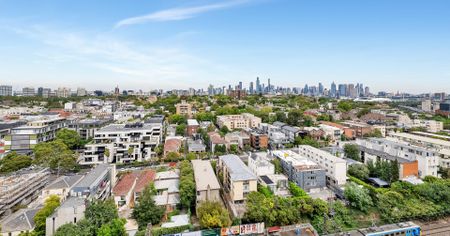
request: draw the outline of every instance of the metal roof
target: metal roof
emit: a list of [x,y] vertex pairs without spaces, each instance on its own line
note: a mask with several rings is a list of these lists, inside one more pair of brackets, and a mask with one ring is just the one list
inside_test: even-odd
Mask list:
[[219,156],[219,158],[228,168],[230,172],[230,176],[232,180],[236,181],[249,180],[256,180],[257,178],[243,162],[237,155],[230,154],[228,155]]

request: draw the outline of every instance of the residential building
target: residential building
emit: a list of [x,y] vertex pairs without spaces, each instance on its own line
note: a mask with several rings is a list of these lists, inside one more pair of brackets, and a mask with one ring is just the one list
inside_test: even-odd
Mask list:
[[103,163],[128,163],[136,161],[139,162],[150,159],[156,156],[155,149],[162,141],[163,133],[162,126],[159,124],[147,123],[133,123],[131,124],[111,124],[96,131],[94,136],[93,143],[87,144],[84,154],[81,158],[80,164],[85,164],[87,165]]
[[164,148],[164,156],[166,157],[168,153],[174,152],[175,153],[179,153],[180,150],[182,146],[182,139],[178,137],[167,137],[165,141]]
[[272,124],[280,129],[280,130],[286,137],[289,141],[290,142],[294,142],[296,138],[300,136],[302,134],[302,130],[300,128],[292,126],[290,126],[282,122],[275,122]]
[[27,125],[16,127],[11,130],[11,134],[5,137],[5,149],[11,151],[26,152],[32,150],[36,144],[43,142],[51,141],[56,138],[56,133],[61,129],[66,127],[67,123],[66,118],[54,118],[50,119],[31,121],[26,124]]
[[35,96],[36,94],[35,89],[32,87],[24,87],[22,90],[22,96]]
[[224,137],[225,140],[228,146],[235,145],[239,147],[241,149],[245,149],[243,148],[247,145],[250,145],[250,136],[247,132],[243,131],[235,131],[233,132],[227,133]]
[[[371,149],[392,156],[401,158],[405,159],[409,161],[417,161],[418,169],[418,176],[416,177],[423,178],[426,176],[431,176],[438,177],[439,161],[439,153],[436,151],[434,151],[398,141],[381,138],[372,138],[368,139],[358,139],[356,143],[365,148],[362,150]],[[382,158],[383,158],[383,155],[378,155]],[[396,159],[400,162],[402,160]],[[367,157],[364,154],[363,157]],[[367,162],[365,159],[363,161]]]
[[230,130],[236,129],[253,128],[257,128],[261,122],[261,118],[260,118],[248,113],[243,113],[239,115],[229,115],[217,116],[217,124],[221,129],[224,125],[225,126]]
[[56,232],[58,228],[65,224],[71,223],[75,224],[84,218],[84,214],[86,209],[86,200],[82,198],[72,197],[62,202],[62,203],[59,207],[55,209],[54,213],[50,216],[46,218],[46,236],[53,236]]
[[341,136],[344,132],[342,129],[332,126],[324,124],[320,124],[319,127],[324,133],[325,137],[327,137],[333,142],[339,140],[340,140]]
[[154,184],[157,193],[154,197],[155,203],[159,206],[163,206],[166,210],[167,213],[173,211],[180,202],[179,187],[180,182],[179,169],[174,171],[168,171],[160,172],[156,173]]
[[59,97],[67,98],[71,95],[71,91],[70,88],[63,87],[59,87],[56,92],[56,96]]
[[341,130],[342,130],[342,134],[348,139],[352,139],[356,138],[356,130],[347,126],[339,124],[333,122],[321,121],[321,125],[322,124],[338,128]]
[[343,159],[335,156],[330,153],[314,147],[307,145],[300,145],[298,149],[298,153],[302,156],[309,158],[320,166],[325,169],[327,178],[327,184],[333,186],[341,186],[346,184],[346,178],[347,168],[346,161]]
[[134,202],[140,201],[139,200],[139,198],[141,194],[150,183],[154,181],[156,174],[155,170],[147,169],[143,171],[142,171],[137,178],[136,184],[134,190]]
[[39,210],[38,208],[34,209],[30,209],[26,208],[27,209],[21,209],[9,216],[4,219],[0,222],[1,227],[0,228],[0,236],[18,236],[22,233],[30,232],[34,230],[35,226],[34,217]]
[[38,197],[41,190],[47,185],[50,173],[49,173],[48,169],[27,169],[23,170],[17,171],[10,175],[4,176],[0,176],[0,215],[9,215],[14,207],[16,207],[21,204],[27,204],[34,200]]
[[253,191],[257,191],[257,179],[256,175],[252,173],[250,169],[246,166],[238,156],[230,154],[230,155],[219,156],[218,168],[219,172],[223,177],[223,187],[225,192],[233,203],[242,203],[246,200],[246,196]]
[[421,109],[424,111],[428,112],[432,112],[432,101],[429,99],[424,99],[423,101],[422,99],[421,105]]
[[110,119],[85,119],[81,120],[77,120],[73,122],[68,124],[68,128],[75,131],[79,134],[82,139],[87,139],[94,138],[95,132],[102,127],[103,127],[112,122],[112,120]]
[[115,185],[116,171],[115,165],[104,164],[100,164],[95,167],[79,182],[71,189],[70,194],[71,196],[76,197],[86,198],[90,200],[98,199],[103,200],[107,199],[111,194],[112,187]]
[[191,117],[193,116],[192,105],[184,100],[182,100],[181,103],[176,104],[176,114],[183,115],[188,116],[186,117]]
[[264,150],[268,148],[269,140],[267,134],[265,134],[256,130],[253,130],[249,132],[250,134],[250,143],[251,147],[257,150]]
[[206,152],[206,146],[201,139],[194,140],[190,139],[187,141],[188,151],[190,153],[202,153]]
[[133,207],[134,201],[134,189],[137,183],[137,175],[133,173],[130,173],[123,175],[114,187],[112,191],[112,195],[115,203],[118,208],[126,207],[131,208],[132,205]]
[[288,150],[276,150],[278,151],[273,151],[272,155],[280,160],[281,165],[284,173],[288,176],[289,180],[295,183],[304,190],[308,192],[313,191],[316,189],[322,189],[326,187],[326,173],[325,169],[320,166],[316,163],[309,159],[292,151]]
[[11,96],[13,95],[12,90],[12,86],[6,85],[0,85],[0,96]]
[[196,200],[197,204],[203,201],[216,201],[221,202],[220,191],[220,185],[209,160],[191,160],[192,164],[194,173],[196,188]]
[[216,147],[219,146],[224,146],[226,149],[227,144],[226,140],[220,136],[221,135],[216,132],[210,132],[208,134],[210,141],[209,147],[210,147],[212,153],[214,153],[216,151]]
[[355,137],[361,138],[373,132],[373,127],[367,124],[359,122],[349,121],[345,121],[347,122],[342,122],[342,124],[351,128],[355,130]]
[[199,124],[197,120],[193,119],[188,119],[187,122],[187,136],[190,137],[191,137],[196,134],[199,128]]
[[47,199],[50,195],[55,195],[59,197],[61,201],[64,201],[70,194],[70,190],[85,176],[81,175],[72,175],[68,176],[61,176],[55,180],[43,189],[41,194],[43,199]]
[[275,168],[273,164],[268,160],[266,152],[258,152],[256,153],[250,153],[247,164],[249,168],[256,176],[269,175],[275,174]]
[[426,131],[434,133],[440,132],[440,131],[444,130],[444,126],[442,121],[429,120],[415,119],[414,118],[412,127],[422,127],[426,129]]
[[244,90],[237,88],[239,89],[232,90],[228,90],[228,96],[229,96],[235,99],[241,100],[247,96],[247,92]]
[[286,196],[290,195],[289,190],[289,184],[288,177],[282,174],[273,174],[269,175],[263,175],[258,177],[258,183],[259,183],[263,186],[268,187],[271,191],[273,193],[278,196]]

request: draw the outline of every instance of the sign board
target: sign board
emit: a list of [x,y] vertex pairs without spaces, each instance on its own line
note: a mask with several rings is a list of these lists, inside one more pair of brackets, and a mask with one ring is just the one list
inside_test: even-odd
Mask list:
[[240,225],[240,235],[257,234],[263,234],[264,232],[264,223],[253,223],[255,224],[250,224]]

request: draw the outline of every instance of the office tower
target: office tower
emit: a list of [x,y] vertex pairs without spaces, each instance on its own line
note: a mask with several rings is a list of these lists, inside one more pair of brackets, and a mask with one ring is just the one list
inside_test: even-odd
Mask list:
[[69,88],[63,87],[61,87],[57,89],[56,95],[57,97],[61,97],[65,98],[69,97],[71,92]]
[[370,90],[368,86],[365,87],[364,96],[368,97],[369,95],[370,97]]
[[252,81],[251,83],[250,81],[249,89],[249,93],[252,94],[254,93],[254,87],[252,86],[254,86]]
[[257,93],[261,93],[261,86],[259,77],[257,77],[256,84],[256,91]]
[[330,96],[332,97],[336,97],[337,94],[336,93],[337,91],[335,82],[333,81],[331,85]]
[[243,88],[242,82],[239,82],[239,90],[242,90]]
[[431,112],[432,108],[432,101],[429,99],[424,99],[426,100],[422,100],[421,104],[421,108],[422,110],[427,112]]
[[114,93],[117,97],[118,96],[120,95],[120,90],[118,86],[116,86]]
[[39,87],[37,92],[37,96],[42,97],[43,95],[43,87]]
[[322,83],[319,82],[318,89],[318,91],[319,95],[323,95],[324,89],[324,85],[323,87]]
[[347,96],[353,98],[357,97],[356,96],[356,92],[355,85],[353,84],[348,84],[347,92]]
[[358,96],[362,97],[365,96],[363,84],[361,82],[359,85],[359,91]]
[[22,95],[25,96],[35,96],[36,92],[35,94],[35,89],[32,87],[24,87],[22,90]]
[[6,85],[0,85],[0,96],[12,96],[12,86]]
[[309,88],[307,84],[306,83],[303,90],[303,94],[306,94],[304,95],[308,94],[309,90]]
[[82,88],[77,88],[77,96],[86,96],[87,94],[87,93],[86,89]]
[[347,85],[345,84],[339,84],[338,87],[338,93],[339,97],[346,97],[347,95]]
[[208,95],[210,96],[214,95],[214,87],[211,83],[208,87]]
[[268,77],[268,91],[270,94],[271,90],[270,77],[269,79]]
[[42,97],[45,98],[49,98],[51,96],[52,92],[50,88],[42,88]]

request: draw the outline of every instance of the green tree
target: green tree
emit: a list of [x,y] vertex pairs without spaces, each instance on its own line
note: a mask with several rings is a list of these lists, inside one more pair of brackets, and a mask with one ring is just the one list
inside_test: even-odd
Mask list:
[[73,170],[77,167],[76,158],[73,152],[60,140],[56,140],[51,142],[44,142],[40,143],[35,146],[34,151],[35,156],[34,163],[40,165],[48,167],[53,170]]
[[354,144],[345,144],[344,147],[344,152],[347,158],[349,158],[357,161],[361,161],[360,152],[358,145]]
[[87,220],[95,229],[99,229],[102,225],[110,223],[113,220],[118,218],[118,212],[115,204],[113,200],[109,199],[111,200],[101,201],[93,201],[89,203],[87,207],[85,212],[85,216]]
[[180,154],[176,152],[170,152],[168,153],[167,154],[165,160],[171,162],[175,162],[179,160],[180,156]]
[[32,162],[32,161],[31,157],[24,155],[20,155],[13,151],[13,152],[7,154],[4,158],[0,159],[0,173],[8,173],[12,172],[31,166]]
[[174,124],[178,124],[178,125],[182,124],[186,124],[187,122],[187,118],[185,116],[177,114],[172,114],[174,115],[169,116],[168,121],[169,119],[169,123]]
[[277,158],[276,158],[271,161],[274,166],[275,172],[277,174],[282,174],[283,172],[283,171],[280,160]]
[[345,188],[344,193],[345,198],[349,201],[351,206],[363,212],[367,212],[369,208],[373,205],[373,202],[368,190],[367,189],[352,182],[351,182],[347,184]]
[[345,101],[341,101],[337,104],[339,105],[337,106],[340,111],[343,112],[347,112],[353,109],[351,102]]
[[226,135],[229,131],[228,127],[224,125],[224,127],[223,125],[220,129],[221,134],[225,135],[225,133]]
[[180,201],[181,205],[187,209],[190,209],[194,205],[196,198],[195,182],[194,178],[193,169],[190,162],[188,161],[183,161],[180,166],[180,183],[179,187],[180,195]]
[[218,202],[214,202],[207,201],[200,203],[197,209],[197,213],[201,227],[209,229],[214,228],[221,228],[230,226],[231,222],[228,210],[227,210]]
[[289,111],[286,121],[289,125],[295,126],[299,126],[300,124],[300,120],[304,119],[303,118],[303,113],[299,110],[293,110]]
[[72,223],[68,223],[63,225],[58,228],[54,235],[57,236],[75,236],[79,235],[79,227],[76,225]]
[[59,130],[56,134],[56,140],[59,140],[63,142],[68,148],[73,149],[77,148],[81,146],[81,138],[79,134],[76,131],[67,129],[65,129],[67,128]]
[[45,201],[44,206],[38,211],[34,217],[35,226],[34,230],[34,234],[37,236],[43,236],[45,235],[46,227],[46,218],[53,214],[54,210],[58,207],[60,206],[60,199],[59,197],[55,195],[54,195],[49,196]]
[[97,236],[124,236],[128,235],[126,232],[124,225],[125,225],[126,221],[125,219],[120,219],[116,218],[118,219],[113,219],[110,223],[102,225],[98,231],[97,232]]
[[293,182],[289,182],[289,190],[292,195],[292,196],[297,197],[308,197],[307,193],[301,188],[296,184]]
[[187,126],[184,124],[179,124],[178,126],[177,124],[176,131],[176,135],[183,136],[185,135]]
[[369,172],[370,174],[368,167],[363,164],[353,164],[349,166],[347,172],[348,174],[362,180],[366,180],[369,176]]
[[154,186],[151,184],[145,188],[141,195],[132,212],[132,216],[137,222],[139,226],[139,229],[144,229],[150,223],[154,225],[160,222],[164,214],[165,210],[163,207],[157,206],[153,198],[155,194]]

